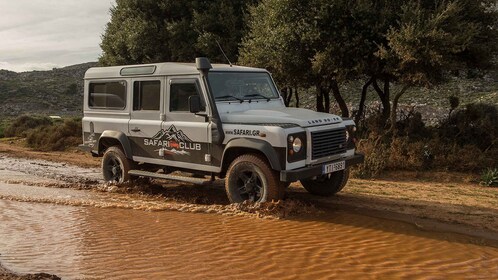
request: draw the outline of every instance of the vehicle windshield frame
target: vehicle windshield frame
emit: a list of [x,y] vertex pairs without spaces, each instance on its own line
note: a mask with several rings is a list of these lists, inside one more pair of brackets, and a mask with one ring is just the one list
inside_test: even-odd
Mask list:
[[[255,100],[267,100],[267,101],[280,99],[280,94],[278,90],[270,73],[263,71],[210,71],[207,77],[211,93],[215,102],[241,102]],[[269,91],[265,93],[272,92],[271,96],[267,96],[263,95],[262,96],[260,92],[256,92],[252,94],[243,94],[245,95],[235,94],[230,91],[227,93],[222,92],[221,87],[225,88],[225,90],[229,90],[226,84],[219,86],[222,81],[226,83],[229,79],[217,78],[220,80],[213,79],[213,75],[254,75],[254,77],[247,77],[246,80],[253,79],[260,79],[265,78],[267,83],[265,84],[263,83],[260,85],[269,87]],[[235,86],[247,87],[247,85],[237,85]],[[219,98],[224,96],[226,98]],[[253,96],[246,96],[251,95]]]

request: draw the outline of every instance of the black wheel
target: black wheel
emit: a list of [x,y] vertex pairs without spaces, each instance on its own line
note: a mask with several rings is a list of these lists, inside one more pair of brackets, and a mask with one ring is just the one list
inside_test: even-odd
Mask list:
[[347,169],[345,170],[339,171],[329,174],[320,176],[313,179],[306,179],[300,181],[304,188],[310,193],[314,195],[325,196],[331,196],[337,193],[342,190],[347,183],[349,176],[349,170]]
[[132,163],[129,159],[127,159],[122,150],[118,146],[114,146],[107,149],[104,154],[102,161],[102,169],[104,180],[107,182],[118,183],[122,183],[130,181],[130,177],[127,172],[131,169]]
[[278,173],[271,169],[266,160],[256,155],[249,154],[240,156],[233,161],[228,170],[225,185],[228,198],[233,203],[239,203],[244,201],[257,202],[262,202],[282,199],[284,194],[284,190],[282,190],[282,185],[279,179]]

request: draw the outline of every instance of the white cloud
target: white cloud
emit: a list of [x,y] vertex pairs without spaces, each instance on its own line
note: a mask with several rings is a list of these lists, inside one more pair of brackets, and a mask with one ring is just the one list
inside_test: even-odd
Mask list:
[[85,1],[77,0],[17,0],[15,1],[0,1],[0,8],[3,15],[0,19],[0,69],[15,71],[46,70],[58,67],[91,61],[96,61],[101,52],[99,44],[106,25],[110,18],[109,9],[115,2],[114,0],[89,0]]

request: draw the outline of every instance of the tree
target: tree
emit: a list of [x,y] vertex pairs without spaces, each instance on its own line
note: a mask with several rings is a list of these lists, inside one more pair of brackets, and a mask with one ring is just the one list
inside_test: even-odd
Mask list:
[[348,36],[357,30],[354,26],[354,21],[348,11],[348,1],[336,1],[332,2],[323,0],[304,1],[288,0],[265,0],[250,10],[251,20],[249,24],[249,32],[243,40],[241,48],[241,56],[240,61],[244,64],[267,68],[272,72],[280,83],[293,87],[305,87],[314,86],[316,89],[317,111],[330,112],[330,91],[341,108],[343,116],[349,116],[349,110],[340,93],[339,83],[355,72],[354,63],[357,56],[355,51],[348,42],[352,36]]
[[[445,80],[445,77],[454,71],[469,68],[485,69],[492,66],[491,62],[497,52],[498,34],[496,28],[497,13],[494,0],[429,1],[415,0],[404,3],[401,7],[400,17],[397,25],[392,25],[386,35],[387,45],[381,45],[376,55],[386,63],[383,72],[388,74],[395,81],[401,85],[401,89],[393,96],[390,114],[391,131],[395,131],[397,118],[397,108],[400,99],[409,87],[416,86],[422,86],[429,87]],[[389,90],[389,81],[384,85]]]
[[227,62],[217,45],[218,41],[230,58],[236,62],[238,55],[238,47],[245,29],[244,15],[247,9],[247,5],[254,1],[238,0],[234,1],[224,0],[208,1],[194,0],[188,1],[156,0],[117,0],[116,5],[111,8],[111,20],[107,25],[105,32],[102,36],[101,46],[103,53],[99,62],[104,65],[134,64],[170,61],[192,61],[198,56],[207,56],[214,62]]

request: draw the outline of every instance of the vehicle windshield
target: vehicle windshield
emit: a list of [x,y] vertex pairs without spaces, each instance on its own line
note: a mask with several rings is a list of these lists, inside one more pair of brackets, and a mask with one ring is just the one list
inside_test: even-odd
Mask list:
[[270,100],[271,99],[279,98],[279,95],[269,74],[268,73],[246,72],[209,72],[209,81],[215,99],[219,101],[228,100],[237,100],[241,101],[245,100],[262,99]]

